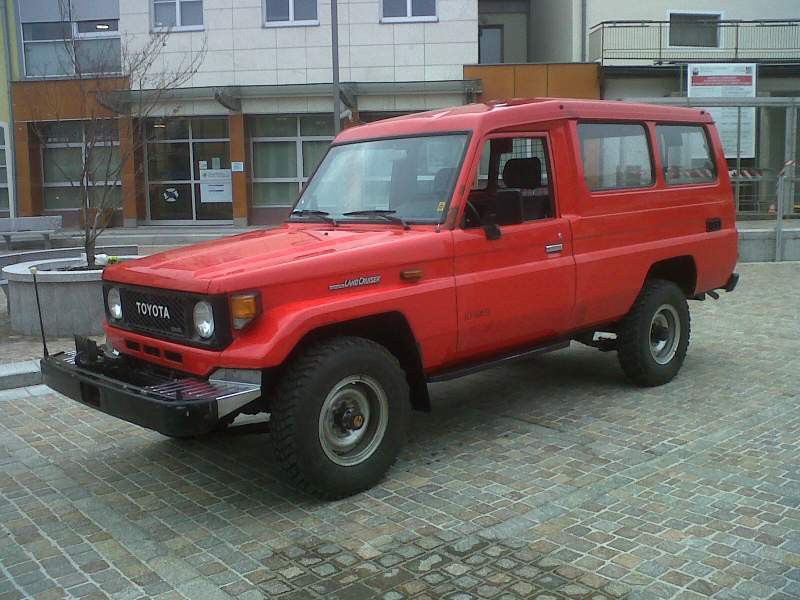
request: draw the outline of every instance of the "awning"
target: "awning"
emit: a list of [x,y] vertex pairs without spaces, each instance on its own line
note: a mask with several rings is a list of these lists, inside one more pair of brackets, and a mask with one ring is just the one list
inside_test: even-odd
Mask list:
[[[123,90],[111,92],[104,103],[121,113],[128,113],[132,105],[155,102],[214,100],[233,112],[241,111],[241,99],[265,99],[295,97],[332,97],[334,86],[330,83],[311,83],[306,84],[227,86],[189,87],[166,90],[145,89],[141,90]],[[413,95],[455,93],[462,94],[468,102],[481,93],[481,80],[465,80],[413,81],[389,82],[344,82],[340,84],[342,99],[350,108],[355,108],[358,96]]]

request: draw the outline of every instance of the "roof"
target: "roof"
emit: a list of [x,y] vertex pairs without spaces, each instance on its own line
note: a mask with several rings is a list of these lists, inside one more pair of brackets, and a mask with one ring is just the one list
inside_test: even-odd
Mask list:
[[376,138],[411,134],[462,131],[489,131],[511,128],[535,122],[543,122],[564,119],[602,119],[648,121],[713,122],[711,117],[704,109],[644,104],[634,104],[615,101],[563,99],[553,98],[532,98],[473,104],[407,115],[380,121],[344,130],[336,139],[337,143]]

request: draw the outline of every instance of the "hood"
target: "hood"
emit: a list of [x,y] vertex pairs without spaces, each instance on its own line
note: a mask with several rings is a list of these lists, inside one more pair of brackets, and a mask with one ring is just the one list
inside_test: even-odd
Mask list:
[[197,293],[213,293],[225,290],[225,280],[290,264],[398,241],[402,238],[429,235],[429,230],[406,231],[390,225],[372,229],[346,227],[330,228],[285,226],[268,231],[256,231],[172,250],[111,266],[104,271],[104,279],[108,281]]

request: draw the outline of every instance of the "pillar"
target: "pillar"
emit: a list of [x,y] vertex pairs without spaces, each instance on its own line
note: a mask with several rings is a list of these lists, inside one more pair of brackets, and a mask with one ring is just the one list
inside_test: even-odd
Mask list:
[[120,154],[122,161],[120,176],[122,191],[122,214],[124,227],[136,227],[140,217],[138,207],[138,181],[136,165],[136,154],[137,142],[131,118],[120,118],[119,123],[119,132]]
[[42,182],[41,164],[39,148],[39,141],[27,122],[15,122],[15,154],[17,203],[19,208],[19,216],[36,216],[41,214],[43,209]]
[[234,113],[229,116],[230,158],[233,168],[233,163],[240,162],[246,166],[242,171],[232,171],[232,208],[234,224],[240,226],[247,225],[250,200],[250,188],[247,174],[248,168],[246,164],[247,153],[244,115],[240,113]]

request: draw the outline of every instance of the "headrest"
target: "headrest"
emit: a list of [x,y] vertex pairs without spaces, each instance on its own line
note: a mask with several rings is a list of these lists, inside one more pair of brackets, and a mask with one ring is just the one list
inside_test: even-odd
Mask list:
[[436,192],[443,193],[447,191],[450,187],[457,170],[456,168],[446,168],[439,169],[434,178],[433,185],[433,190]]
[[531,157],[529,158],[514,158],[507,161],[503,169],[503,179],[504,183],[507,188],[525,189],[533,189],[541,187],[542,183],[541,162],[538,157]]

